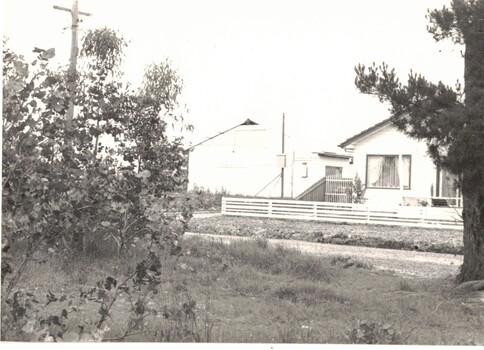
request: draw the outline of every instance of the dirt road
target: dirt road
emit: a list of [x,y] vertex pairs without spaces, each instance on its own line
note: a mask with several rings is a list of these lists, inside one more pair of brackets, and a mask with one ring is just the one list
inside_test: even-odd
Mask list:
[[[314,243],[294,240],[268,239],[269,245],[283,245],[284,247],[293,248],[305,253],[320,256],[332,257],[337,256],[350,257],[356,260],[370,264],[376,269],[391,271],[399,275],[407,277],[432,278],[438,278],[458,275],[459,266],[462,264],[462,256],[445,254],[429,253],[388,249],[372,248],[367,247]],[[196,236],[221,241],[225,243],[229,243],[236,240],[249,240],[255,238],[234,236],[195,233],[187,232],[184,236],[189,237]]]

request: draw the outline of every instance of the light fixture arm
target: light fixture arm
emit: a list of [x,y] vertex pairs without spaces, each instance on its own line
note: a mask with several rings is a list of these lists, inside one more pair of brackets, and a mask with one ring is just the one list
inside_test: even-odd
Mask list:
[[259,124],[249,119],[248,119],[242,123],[228,129],[215,135],[208,138],[186,149],[186,151],[190,152],[191,151],[196,147],[208,141],[226,133],[240,126],[251,125],[257,125]]

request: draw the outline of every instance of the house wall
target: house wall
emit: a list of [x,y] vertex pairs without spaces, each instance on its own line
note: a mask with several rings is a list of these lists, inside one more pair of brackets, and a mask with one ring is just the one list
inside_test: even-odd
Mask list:
[[[278,145],[271,138],[271,131],[255,126],[245,126],[237,130],[220,136],[194,148],[190,154],[189,165],[189,188],[200,187],[214,191],[219,191],[223,189],[234,195],[238,194],[252,196],[258,192],[280,173],[277,163],[277,151],[272,145]],[[275,196],[280,195],[280,182],[271,184],[258,195],[262,196]],[[285,188],[289,188],[289,184],[285,184]]]
[[352,173],[348,159],[337,158],[322,156],[317,155],[319,154],[313,154],[305,157],[296,155],[294,163],[294,171],[293,192],[295,197],[303,192],[326,175],[326,166],[343,167],[343,177],[351,177]]
[[408,137],[390,125],[384,127],[348,146],[347,149],[352,147],[353,163],[353,177],[357,174],[362,180],[366,184],[366,171],[367,155],[411,155],[410,185],[410,189],[375,189],[367,188],[365,196],[370,204],[381,204],[391,206],[396,206],[402,204],[402,197],[423,197],[427,198],[431,196],[431,187],[435,188],[436,172],[436,168],[432,161],[426,153],[427,147],[424,143]]
[[[200,187],[214,191],[219,191],[223,189],[234,195],[258,196],[263,197],[279,197],[281,193],[281,183],[278,177],[282,172],[276,156],[280,153],[280,135],[276,132],[256,126],[245,126],[226,134],[225,134],[196,147],[190,152],[189,167],[189,188]],[[297,146],[286,142],[286,166],[284,174],[284,197],[295,197],[326,175],[325,170],[326,165],[343,167],[343,176],[350,176],[348,159],[321,157],[314,153],[292,151]],[[307,169],[307,177],[304,176]]]

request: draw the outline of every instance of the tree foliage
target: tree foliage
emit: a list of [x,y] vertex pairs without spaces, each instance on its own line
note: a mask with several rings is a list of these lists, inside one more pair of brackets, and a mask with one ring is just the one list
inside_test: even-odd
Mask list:
[[466,135],[472,133],[478,134],[482,124],[474,121],[464,113],[465,108],[462,98],[461,87],[458,83],[455,89],[445,85],[441,81],[437,84],[427,81],[423,76],[410,72],[405,86],[400,82],[394,69],[389,70],[388,66],[384,63],[378,67],[374,64],[369,67],[358,65],[355,70],[357,74],[356,83],[361,92],[378,96],[381,102],[390,102],[393,124],[400,130],[412,137],[425,140],[428,146],[429,153],[436,162],[448,168],[454,173],[459,174],[466,164],[476,163],[478,154],[466,152],[466,143],[479,141],[468,138]]
[[123,50],[127,45],[125,39],[113,30],[105,27],[99,29],[89,30],[83,39],[83,44],[80,53],[81,57],[90,57],[93,61],[92,66],[98,68],[96,69],[102,68],[108,71],[111,71],[117,67],[121,62],[124,54]]
[[427,17],[429,21],[428,31],[433,37],[437,42],[444,39],[450,39],[457,44],[465,44],[477,33],[484,31],[484,23],[482,15],[484,12],[484,3],[480,0],[453,0],[450,9],[445,6],[442,9],[429,11]]
[[[87,33],[81,53],[87,63],[87,69],[78,72],[74,104],[76,113],[70,129],[65,129],[66,115],[70,99],[69,80],[65,71],[50,70],[47,61],[55,55],[54,50],[38,50],[38,57],[34,62],[28,63],[4,44],[3,59],[3,147],[2,170],[2,239],[4,243],[2,258],[2,270],[11,272],[2,300],[8,297],[18,280],[23,268],[37,249],[49,249],[68,254],[87,251],[101,239],[113,239],[121,253],[140,237],[148,239],[163,251],[171,251],[184,231],[186,223],[191,215],[191,203],[184,193],[186,182],[186,161],[181,139],[172,140],[165,134],[176,105],[176,99],[182,88],[181,80],[174,69],[167,63],[151,66],[148,70],[145,86],[137,91],[131,90],[118,81],[117,68],[121,60],[125,40],[109,28]],[[8,256],[8,248],[15,243],[27,245],[27,253],[23,260]]]

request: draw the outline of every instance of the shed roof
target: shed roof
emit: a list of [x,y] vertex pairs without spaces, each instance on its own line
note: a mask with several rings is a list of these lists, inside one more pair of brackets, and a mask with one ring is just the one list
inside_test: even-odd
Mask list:
[[333,152],[328,152],[322,151],[324,152],[312,152],[317,154],[320,156],[328,157],[333,158],[335,158],[348,159],[352,157],[349,155],[344,154],[340,154]]

